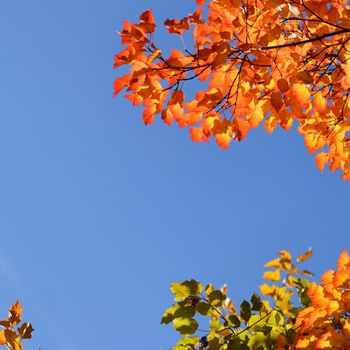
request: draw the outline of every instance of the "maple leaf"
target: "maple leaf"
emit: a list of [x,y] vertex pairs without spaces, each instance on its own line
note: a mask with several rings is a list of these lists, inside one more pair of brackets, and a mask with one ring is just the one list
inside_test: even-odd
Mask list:
[[174,19],[167,19],[164,23],[169,33],[172,33],[182,35],[182,33],[190,28],[190,24],[188,18],[186,17],[180,20]]
[[30,322],[24,322],[18,329],[19,335],[20,335],[22,339],[30,339],[32,337],[32,333],[34,330]]
[[19,301],[17,300],[15,304],[12,305],[12,307],[8,309],[9,313],[9,320],[11,324],[16,325],[21,322],[21,319],[22,307]]

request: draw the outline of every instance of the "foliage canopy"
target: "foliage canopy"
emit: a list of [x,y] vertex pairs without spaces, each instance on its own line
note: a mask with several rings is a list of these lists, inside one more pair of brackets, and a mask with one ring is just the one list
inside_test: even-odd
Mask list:
[[[193,142],[206,141],[213,136],[220,147],[227,148],[232,140],[242,141],[248,134],[249,130],[262,124],[270,134],[278,125],[287,131],[296,123],[310,153],[318,152],[315,157],[317,166],[322,171],[327,163],[331,170],[341,169],[343,179],[350,180],[350,122],[349,118],[350,108],[349,94],[350,84],[350,2],[345,0],[210,0],[196,0],[197,7],[194,12],[181,19],[167,19],[164,23],[168,32],[181,37],[183,50],[174,49],[167,58],[154,41],[155,22],[150,9],[140,15],[140,22],[135,24],[125,20],[120,36],[125,49],[115,55],[114,68],[131,64],[130,72],[116,79],[114,85],[114,96],[126,87],[126,97],[135,105],[144,104],[143,121],[147,124],[153,123],[155,116],[159,114],[165,123],[170,124],[175,121],[181,127],[188,127]],[[196,92],[194,97],[185,98],[186,86],[192,82],[196,82]]]

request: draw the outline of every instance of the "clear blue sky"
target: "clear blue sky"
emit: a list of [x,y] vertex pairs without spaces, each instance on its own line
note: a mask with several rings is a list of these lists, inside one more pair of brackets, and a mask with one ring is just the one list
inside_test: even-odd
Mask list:
[[235,301],[251,294],[261,282],[262,265],[282,248],[298,253],[312,247],[316,255],[307,266],[318,274],[334,265],[342,247],[350,249],[349,214],[350,184],[327,172],[320,174],[297,133],[279,131],[270,136],[263,131],[253,131],[248,139],[224,152],[213,144],[192,144],[186,131],[157,122],[154,126],[146,127],[142,124],[140,111],[121,97],[112,100],[112,83],[118,73],[112,69],[113,56],[121,47],[115,32],[120,29],[123,19],[136,20],[139,13],[152,6],[157,21],[186,14],[192,10],[194,1],[182,0],[175,1],[143,0],[136,1],[104,0],[19,0],[0,2],[0,49],[0,241],[0,314],[6,316],[6,307],[19,298],[25,307],[24,317],[32,321],[36,330],[26,349],[61,350],[102,349],[168,349],[177,339],[171,327],[159,326],[161,312],[173,302],[168,287],[170,282],[193,277],[204,282],[228,283]]

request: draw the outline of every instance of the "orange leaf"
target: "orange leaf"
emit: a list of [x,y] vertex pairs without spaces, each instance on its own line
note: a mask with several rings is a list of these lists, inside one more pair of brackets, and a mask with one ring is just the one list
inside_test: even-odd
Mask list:
[[246,121],[239,118],[235,118],[235,123],[236,127],[235,134],[235,139],[239,141],[240,141],[246,137],[250,129],[249,123]]
[[301,255],[300,254],[297,258],[297,262],[299,262],[299,263],[304,261],[310,258],[310,256],[311,258],[313,254],[311,249],[309,249],[309,250]]
[[193,57],[189,56],[185,56],[182,51],[174,49],[172,49],[172,52],[168,59],[166,61],[169,66],[176,67],[184,67],[191,63],[193,61]]
[[21,320],[22,307],[19,301],[17,300],[15,304],[13,304],[11,308],[8,309],[9,313],[9,320],[13,325],[17,325]]
[[155,107],[156,106],[152,106],[152,107],[145,108],[143,112],[143,120],[146,125],[148,124],[152,124],[154,123]]
[[278,92],[273,92],[271,95],[271,100],[270,98],[271,105],[275,108],[276,112],[279,112],[283,106],[284,104],[284,103],[282,99],[281,94]]
[[348,268],[350,268],[350,257],[348,253],[344,248],[342,251],[342,252],[339,257],[338,260],[337,264],[338,270],[342,270]]
[[298,79],[304,83],[309,84],[313,83],[313,79],[311,75],[309,75],[311,74],[305,71],[302,71],[297,74]]
[[293,94],[296,100],[300,105],[302,108],[310,99],[310,93],[307,87],[303,84],[294,84],[292,87]]
[[19,335],[20,335],[22,339],[30,339],[32,337],[32,333],[34,330],[30,322],[24,322],[18,329]]
[[313,101],[313,104],[316,110],[320,113],[324,113],[326,111],[327,107],[327,102],[325,98],[319,93],[317,93]]
[[254,128],[258,127],[261,122],[264,118],[264,115],[262,110],[261,109],[257,109],[253,111],[250,114],[249,118],[249,122],[251,127]]
[[193,142],[199,142],[204,141],[208,142],[208,134],[205,132],[204,131],[202,127],[193,127],[188,131],[190,131],[190,135]]
[[349,168],[347,169],[346,169],[341,177],[344,179],[342,180],[350,180],[350,168]]
[[143,27],[141,28],[144,29],[146,33],[150,33],[154,32],[155,26],[155,21],[151,9],[149,9],[142,13],[140,16],[141,24],[139,25]]
[[2,330],[0,332],[0,345],[5,345],[7,341],[5,336],[5,332],[6,331]]
[[278,124],[277,118],[274,116],[270,116],[265,120],[264,125],[265,130],[271,134],[274,130]]
[[282,78],[277,81],[277,85],[280,91],[283,93],[289,90],[290,88],[289,84],[287,80],[283,78]]
[[310,153],[313,153],[318,150],[325,146],[326,143],[325,142],[324,138],[319,135],[313,133],[309,133],[304,136],[304,142]]
[[215,138],[218,145],[223,149],[227,149],[232,139],[232,126],[229,120],[225,119],[223,121],[219,120],[215,120],[214,125],[212,129],[212,132]]
[[113,97],[117,96],[117,95],[124,87],[128,86],[130,82],[130,78],[129,74],[127,74],[123,76],[118,78],[114,81],[114,92]]
[[215,139],[217,143],[222,149],[226,149],[228,148],[230,143],[232,139],[232,137],[227,133],[222,133],[220,134],[214,134]]
[[169,33],[172,33],[182,35],[182,34],[184,30],[188,30],[190,28],[190,24],[188,18],[186,17],[181,20],[180,21],[175,19],[167,19],[164,23]]
[[320,171],[323,171],[326,163],[327,163],[328,159],[328,154],[324,152],[319,152],[315,157],[316,164]]

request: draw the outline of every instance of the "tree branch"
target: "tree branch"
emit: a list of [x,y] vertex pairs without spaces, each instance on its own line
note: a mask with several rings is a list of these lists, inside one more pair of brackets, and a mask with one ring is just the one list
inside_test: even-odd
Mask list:
[[350,29],[346,28],[341,30],[329,33],[327,33],[317,37],[303,40],[295,42],[283,44],[261,47],[260,50],[268,50],[282,48],[287,47],[291,47],[300,45],[317,41],[320,41],[325,38],[346,33],[350,33]]

